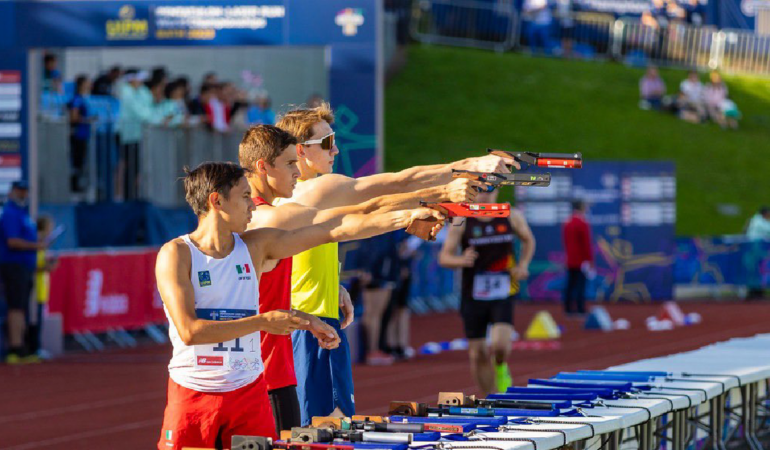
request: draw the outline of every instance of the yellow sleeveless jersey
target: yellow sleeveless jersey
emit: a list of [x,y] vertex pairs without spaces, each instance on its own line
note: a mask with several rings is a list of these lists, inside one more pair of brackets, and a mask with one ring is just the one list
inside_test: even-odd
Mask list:
[[[291,304],[294,309],[317,316],[335,319],[339,319],[339,266],[338,243],[327,243],[298,254],[292,257],[291,296]],[[278,205],[291,202],[291,199],[277,199],[273,204]]]

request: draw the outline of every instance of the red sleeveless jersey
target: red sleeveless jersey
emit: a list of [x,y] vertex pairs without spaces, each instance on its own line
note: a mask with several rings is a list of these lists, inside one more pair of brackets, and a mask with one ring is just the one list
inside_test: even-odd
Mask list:
[[[261,351],[265,368],[264,377],[269,391],[297,384],[294,367],[292,341],[290,335],[276,335],[263,332],[261,336]],[[280,309],[287,310],[291,309],[291,285],[292,257],[281,259],[274,270],[262,274],[259,283],[259,290],[260,294],[259,309],[259,314]],[[255,206],[268,205],[272,206],[259,196],[253,199]]]

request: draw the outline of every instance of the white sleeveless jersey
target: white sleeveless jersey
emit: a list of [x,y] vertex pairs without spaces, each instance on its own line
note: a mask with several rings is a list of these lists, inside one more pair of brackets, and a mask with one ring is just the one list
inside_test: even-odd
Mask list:
[[[179,385],[200,392],[228,392],[242,387],[255,381],[264,370],[261,356],[259,331],[229,342],[189,346],[184,344],[164,304],[164,309],[170,325],[169,334],[173,347],[173,355],[168,367],[171,379]],[[219,321],[233,320],[255,315],[258,311],[258,279],[247,246],[238,235],[234,234],[235,244],[232,252],[226,258],[218,259],[205,255],[191,241],[188,234],[182,237],[189,247],[191,254],[191,281],[193,285],[197,318]]]

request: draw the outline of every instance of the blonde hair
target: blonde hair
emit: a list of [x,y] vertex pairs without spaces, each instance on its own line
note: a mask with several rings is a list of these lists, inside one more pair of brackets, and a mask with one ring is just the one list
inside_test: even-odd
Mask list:
[[334,114],[328,102],[323,102],[315,108],[298,108],[290,111],[279,117],[276,126],[286,131],[295,136],[300,144],[310,139],[313,133],[312,127],[317,123],[324,121],[331,125],[334,121]]

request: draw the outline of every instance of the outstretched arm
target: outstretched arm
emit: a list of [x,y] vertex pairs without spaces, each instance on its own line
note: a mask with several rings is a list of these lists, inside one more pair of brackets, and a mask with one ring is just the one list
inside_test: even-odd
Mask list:
[[[443,216],[433,210],[426,208],[421,208],[414,210],[389,212],[378,214],[359,214],[342,216],[323,223],[291,230],[283,230],[272,228],[262,228],[245,232],[242,237],[249,247],[255,263],[260,267],[270,260],[282,259],[326,243],[363,239],[399,229],[405,228],[415,220],[428,218],[432,216],[443,220]],[[433,230],[434,236],[441,228],[441,221]]]
[[190,280],[191,258],[189,250],[184,242],[177,240],[164,244],[158,254],[155,273],[160,295],[169,312],[171,319],[176,327],[183,342],[187,345],[212,344],[232,340],[259,330],[275,334],[290,334],[293,330],[307,327],[308,321],[295,316],[295,312],[278,310],[241,319],[226,321],[215,321],[200,319],[196,316],[193,285]]
[[356,179],[336,174],[326,175],[305,182],[297,192],[294,199],[301,204],[322,209],[361,203],[374,198],[386,195],[401,194],[448,184],[452,181],[452,169],[468,170],[482,172],[492,172],[505,173],[509,172],[506,164],[511,164],[518,168],[518,163],[492,155],[470,158],[448,164],[427,166],[417,166],[397,172],[377,174]]
[[420,201],[439,202],[445,201],[456,202],[473,202],[478,194],[477,188],[482,183],[466,179],[457,179],[447,185],[428,188],[402,194],[386,195],[374,198],[359,204],[323,209],[305,206],[295,203],[288,203],[275,207],[260,207],[255,211],[250,229],[257,228],[278,228],[288,230],[322,223],[348,215],[381,213],[418,208]]

